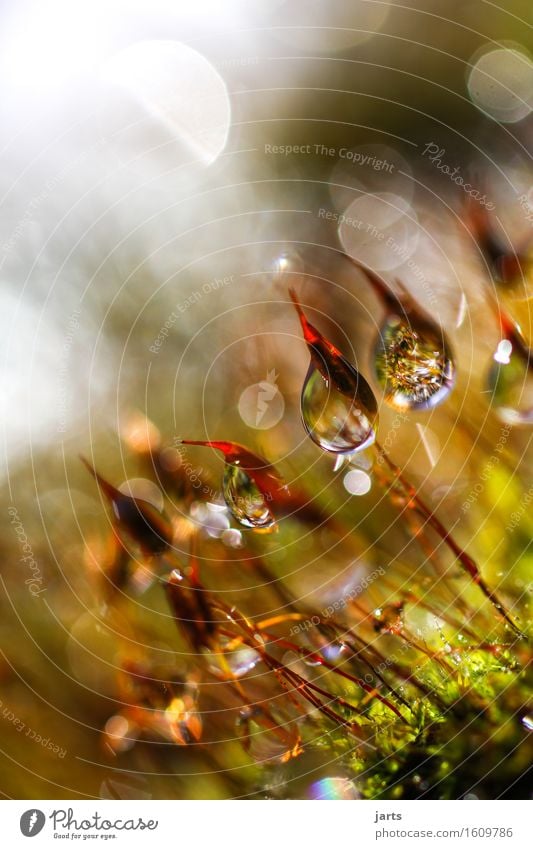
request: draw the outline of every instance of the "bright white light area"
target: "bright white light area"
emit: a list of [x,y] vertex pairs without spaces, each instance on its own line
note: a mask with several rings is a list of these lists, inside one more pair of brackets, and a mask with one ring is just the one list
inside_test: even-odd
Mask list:
[[521,120],[531,113],[533,106],[533,62],[527,54],[518,49],[498,48],[484,53],[478,58],[469,75],[468,82],[468,90],[471,98],[477,107],[494,119],[506,123],[513,123]]
[[343,482],[345,489],[352,495],[360,496],[364,495],[370,491],[372,483],[370,476],[364,471],[357,469],[351,469],[344,477]]
[[102,70],[104,78],[127,91],[155,120],[163,123],[171,134],[182,142],[194,158],[207,165],[214,161],[225,147],[231,119],[230,101],[225,83],[211,63],[197,51],[180,42],[167,40],[140,41],[118,53],[105,63]]
[[4,12],[0,37],[0,57],[5,85],[16,96],[20,106],[26,100],[62,92],[81,76],[97,73],[100,64],[112,55],[130,34],[130,41],[141,38],[148,21],[170,37],[183,40],[201,31],[227,31],[242,26],[246,9],[243,0],[195,0],[194,4],[174,0],[21,0]]
[[16,14],[4,22],[2,59],[10,85],[26,96],[32,93],[43,94],[58,88],[78,74],[91,69],[102,55],[109,32],[109,18],[104,5],[97,0],[92,3],[73,0],[47,0],[40,3],[22,4]]
[[493,359],[500,364],[509,364],[513,348],[511,341],[506,339],[502,339],[499,343],[495,353],[494,352]]

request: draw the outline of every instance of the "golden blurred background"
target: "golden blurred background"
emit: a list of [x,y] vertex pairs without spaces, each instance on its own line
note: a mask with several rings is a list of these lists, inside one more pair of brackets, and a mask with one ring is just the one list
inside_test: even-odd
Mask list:
[[[286,764],[264,747],[247,752],[233,728],[238,709],[219,681],[199,685],[203,741],[171,741],[154,731],[119,747],[121,707],[136,695],[124,669],[129,663],[177,677],[190,675],[194,660],[175,627],[158,581],[142,579],[111,599],[105,581],[111,513],[78,457],[85,454],[108,480],[174,510],[177,554],[185,565],[190,550],[185,521],[200,524],[199,551],[211,586],[250,616],[273,616],[282,604],[264,577],[241,565],[243,540],[306,608],[330,602],[381,564],[393,583],[409,587],[409,569],[422,577],[429,594],[434,579],[399,513],[387,501],[366,460],[333,474],[333,461],[304,436],[298,398],[309,360],[287,289],[292,283],[314,322],[371,382],[380,406],[380,442],[502,593],[527,627],[531,613],[531,428],[502,414],[487,377],[501,334],[493,304],[499,302],[531,342],[529,250],[533,217],[531,154],[533,79],[530,2],[481,0],[217,1],[34,1],[2,4],[0,41],[2,414],[4,436],[0,688],[1,793],[7,798],[304,798],[418,795],[414,774],[442,796],[531,794],[527,786],[528,709],[523,690],[511,696],[501,737],[480,723],[478,756],[461,767],[464,751],[427,755],[452,766],[437,780],[409,767],[405,781],[357,786],[362,755],[321,737]],[[293,486],[301,485],[351,530],[349,546],[332,544],[331,531],[290,520],[268,537],[243,532],[225,513],[216,520],[202,501],[220,501],[221,459],[206,449],[187,449],[190,466],[214,488],[215,498],[184,503],[158,485],[150,491],[147,447],[167,448],[168,471],[177,470],[176,439],[237,440],[272,461]],[[372,373],[372,347],[383,317],[382,305],[346,252],[405,289],[442,325],[452,342],[458,378],[449,399],[430,411],[401,413],[387,407]],[[525,257],[512,283],[499,281],[471,221],[472,207],[486,209],[502,254]],[[367,605],[380,605],[392,591],[376,582]],[[486,612],[486,603],[469,587],[460,591]],[[257,404],[266,383],[269,407],[263,418]],[[411,758],[422,763],[425,741]],[[531,401],[530,375],[521,386]],[[502,759],[500,772],[482,779]]]

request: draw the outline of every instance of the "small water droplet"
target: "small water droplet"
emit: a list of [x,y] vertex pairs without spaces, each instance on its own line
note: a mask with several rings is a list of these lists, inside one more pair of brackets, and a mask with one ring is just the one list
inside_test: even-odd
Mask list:
[[289,497],[288,489],[274,467],[265,460],[237,443],[218,441],[181,440],[184,445],[197,445],[214,448],[224,453],[225,461],[222,488],[225,501],[234,518],[244,527],[259,530],[276,529],[276,519],[269,506],[277,501],[281,502]]
[[291,295],[299,316],[305,340],[309,349],[311,361],[301,394],[301,409],[304,425],[311,439],[324,450],[336,454],[352,453],[368,447],[375,441],[378,416],[376,400],[369,385],[359,372],[343,357],[339,351],[308,322],[292,289]]
[[367,278],[387,311],[375,346],[374,361],[376,376],[385,393],[385,399],[393,408],[401,410],[423,410],[435,407],[447,397],[454,385],[456,371],[449,344],[442,330],[415,302],[401,284],[401,294],[396,296],[378,275],[356,262]]
[[377,609],[373,612],[374,624],[374,628],[376,632],[387,633],[398,633],[403,627],[403,602],[397,602],[395,603],[388,603]]
[[294,283],[298,274],[303,271],[303,263],[301,258],[296,250],[288,249],[281,252],[274,260],[272,264],[272,270],[273,282],[278,283],[287,284]]
[[531,713],[521,718],[523,719],[521,721],[525,729],[529,731],[533,731],[533,713]]
[[492,394],[492,399],[496,412],[503,421],[511,425],[533,423],[533,356],[518,328],[506,317],[501,323],[506,335],[498,344],[488,376],[488,387]]
[[248,528],[268,528],[275,524],[275,520],[260,490],[250,475],[241,468],[226,463],[223,479],[223,492],[225,500],[233,515],[239,523]]
[[321,649],[321,653],[328,662],[335,662],[339,660],[348,650],[347,646],[341,642],[335,642],[326,645]]

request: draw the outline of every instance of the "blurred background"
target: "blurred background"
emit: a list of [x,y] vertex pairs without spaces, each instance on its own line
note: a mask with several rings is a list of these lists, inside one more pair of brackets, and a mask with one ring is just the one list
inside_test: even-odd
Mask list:
[[[486,576],[529,613],[532,554],[528,496],[531,478],[530,430],[500,417],[485,381],[501,333],[490,302],[497,297],[531,340],[529,271],[508,287],[499,287],[469,225],[469,203],[488,209],[502,252],[527,254],[533,219],[531,155],[533,76],[530,2],[475,0],[312,0],[308,1],[54,0],[12,3],[0,7],[0,294],[3,447],[0,464],[4,518],[0,631],[2,794],[16,798],[226,798],[238,796],[341,797],[352,774],[332,754],[313,747],[287,767],[268,767],[248,754],[208,717],[217,710],[215,695],[204,697],[204,728],[212,746],[171,746],[158,738],[110,754],[101,733],[125,696],[117,671],[130,656],[168,667],[185,659],[157,586],[120,601],[111,617],[93,563],[103,556],[110,521],[99,493],[77,458],[83,452],[116,485],[133,480],[146,490],[143,442],[173,445],[176,438],[237,440],[276,462],[288,481],[304,483],[354,528],[355,559],[363,571],[390,559],[406,541],[363,465],[355,476],[333,475],[331,462],[306,438],[300,424],[299,396],[308,358],[286,288],[293,282],[321,330],[372,380],[372,346],[384,313],[364,278],[344,256],[344,250],[405,287],[440,322],[452,341],[459,377],[448,402],[429,412],[398,414],[380,402],[381,442],[486,568]],[[327,541],[295,524],[261,541],[262,552],[295,593],[315,603],[353,579],[341,551],[328,555]],[[205,543],[214,581],[246,605],[252,584],[233,569],[242,541],[237,530],[222,557]],[[213,452],[190,452],[190,462],[217,483],[222,465]],[[273,603],[259,588],[248,612],[271,612]],[[529,732],[518,720],[508,743],[519,751]],[[263,418],[257,400],[266,383],[270,407]],[[521,769],[514,761],[499,790],[511,785]],[[464,786],[476,784],[475,765]],[[519,528],[508,531],[518,510]]]

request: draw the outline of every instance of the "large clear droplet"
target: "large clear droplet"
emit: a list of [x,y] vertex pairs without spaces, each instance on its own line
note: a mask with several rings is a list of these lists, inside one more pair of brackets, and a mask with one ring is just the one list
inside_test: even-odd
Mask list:
[[298,314],[311,359],[310,365],[303,385],[301,397],[301,409],[304,425],[311,439],[322,449],[335,454],[351,453],[362,450],[372,444],[375,440],[378,416],[376,399],[368,383],[350,363],[345,359],[337,348],[312,325],[308,321],[292,288],[290,294]]
[[489,371],[488,380],[489,388],[492,392],[492,401],[495,409],[501,420],[511,425],[522,424],[533,424],[533,364],[530,350],[517,338],[506,338],[500,342],[494,356],[494,361]]
[[265,529],[272,528],[275,524],[275,519],[269,508],[265,497],[251,476],[241,467],[226,463],[223,478],[223,490],[224,498],[235,519],[244,527],[256,529]]
[[381,329],[375,350],[375,369],[377,378],[385,393],[385,400],[396,409],[422,410],[435,407],[447,397],[453,386],[455,377],[455,366],[441,331],[424,321],[391,313],[387,317]]
[[360,375],[355,377],[353,391],[341,391],[316,368],[311,364],[304,383],[301,396],[301,408],[304,425],[311,439],[324,450],[334,453],[346,453],[365,449],[375,441],[377,421],[377,406],[371,389]]

